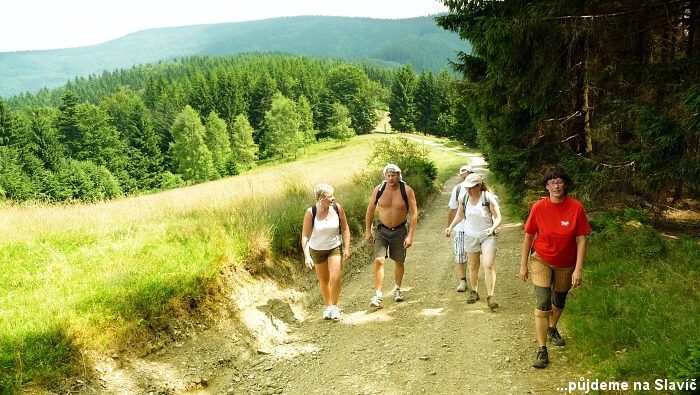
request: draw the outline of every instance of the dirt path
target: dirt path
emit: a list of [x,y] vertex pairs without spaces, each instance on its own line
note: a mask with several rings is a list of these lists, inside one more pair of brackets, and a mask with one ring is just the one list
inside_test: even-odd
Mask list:
[[[254,366],[239,375],[240,381],[231,383],[224,393],[245,394],[401,394],[434,393],[527,394],[563,393],[555,389],[579,378],[567,372],[570,357],[564,348],[551,349],[551,367],[540,371],[530,367],[536,345],[532,328],[533,295],[530,284],[525,285],[516,278],[522,234],[520,224],[507,221],[500,233],[497,267],[498,275],[496,297],[501,307],[492,313],[486,306],[484,299],[472,305],[466,304],[466,295],[455,291],[458,280],[451,250],[451,240],[441,235],[446,223],[446,204],[450,192],[443,192],[424,207],[413,245],[408,254],[404,284],[405,302],[396,303],[389,297],[383,309],[373,311],[367,307],[372,293],[372,266],[370,262],[358,268],[344,284],[341,299],[343,317],[338,323],[320,320],[320,306],[311,309],[311,317],[296,326],[297,342],[308,351],[290,359],[274,353],[259,356]],[[393,265],[387,265],[385,284],[393,285]],[[483,289],[483,271],[480,285]],[[447,187],[454,185],[456,178]]]
[[[522,224],[506,220],[499,233],[499,248],[496,262],[497,280],[495,297],[501,307],[493,312],[486,307],[483,270],[480,281],[480,301],[475,304],[466,304],[466,294],[455,291],[458,280],[452,252],[452,239],[443,236],[450,189],[459,181],[455,176],[442,191],[423,207],[414,243],[408,252],[403,288],[405,301],[397,303],[387,296],[384,308],[376,311],[367,307],[374,288],[371,259],[358,253],[346,265],[340,304],[343,319],[335,322],[320,319],[322,308],[314,273],[309,272],[306,288],[296,290],[280,289],[274,283],[256,282],[238,273],[228,300],[222,301],[222,315],[173,326],[167,336],[148,350],[143,358],[118,355],[99,359],[96,380],[78,385],[80,393],[216,394],[417,394],[423,393],[528,394],[560,394],[569,381],[577,381],[583,372],[573,372],[577,358],[564,348],[550,347],[550,366],[542,371],[530,367],[536,347],[533,329],[533,295],[531,283],[525,284],[517,279],[522,232]],[[393,280],[393,262],[387,260],[384,293],[389,296]],[[476,156],[473,164],[483,173],[483,162]],[[563,337],[567,337],[566,327],[560,327]]]

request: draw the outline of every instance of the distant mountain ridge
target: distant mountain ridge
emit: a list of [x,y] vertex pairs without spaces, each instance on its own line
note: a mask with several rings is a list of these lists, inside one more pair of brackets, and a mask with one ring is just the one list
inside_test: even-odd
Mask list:
[[443,69],[449,69],[449,60],[455,60],[458,51],[470,52],[471,46],[456,35],[437,26],[433,16],[399,19],[383,19],[318,16],[300,16],[275,18],[256,21],[151,29],[141,31],[97,45],[66,49],[36,51],[0,52],[0,97],[7,98],[25,92],[34,93],[43,88],[55,88],[78,76],[86,77],[142,64],[164,62],[184,57],[228,55],[245,52],[281,52],[296,55],[336,58],[352,61],[371,61],[379,64],[402,65],[410,62],[417,72],[424,69],[436,73]]

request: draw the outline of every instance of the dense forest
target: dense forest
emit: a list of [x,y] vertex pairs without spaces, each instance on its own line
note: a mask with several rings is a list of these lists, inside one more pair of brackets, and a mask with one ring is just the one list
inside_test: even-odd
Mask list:
[[453,33],[440,28],[430,16],[402,19],[384,19],[314,16],[299,16],[252,21],[186,26],[143,30],[101,44],[83,47],[36,51],[0,52],[0,97],[7,99],[15,95],[60,87],[76,77],[98,76],[107,71],[195,56],[224,56],[253,52],[282,52],[292,55],[340,59],[350,62],[398,68],[410,62],[416,70],[426,70],[438,74],[459,50],[468,51],[469,45]]
[[517,194],[533,184],[545,166],[559,163],[575,173],[582,196],[596,200],[609,193],[628,193],[645,197],[649,201],[672,200],[700,196],[700,31],[698,23],[700,1],[625,0],[621,1],[480,1],[442,0],[451,12],[437,18],[438,24],[473,44],[473,52],[461,52],[455,66],[465,77],[460,89],[469,99],[469,109],[478,132],[480,145],[493,171]]
[[444,69],[438,76],[424,70],[417,74],[409,63],[399,69],[365,66],[328,59],[278,54],[243,54],[223,57],[196,57],[105,73],[101,77],[78,78],[60,88],[17,96],[6,101],[0,99],[0,197],[14,201],[95,201],[208,181],[235,174],[250,168],[259,159],[296,157],[303,145],[327,138],[343,141],[355,134],[370,133],[377,122],[377,108],[388,108],[396,120],[394,128],[400,131],[421,131],[476,143],[475,131],[464,129],[466,112],[457,111],[466,107],[455,90],[455,79]]

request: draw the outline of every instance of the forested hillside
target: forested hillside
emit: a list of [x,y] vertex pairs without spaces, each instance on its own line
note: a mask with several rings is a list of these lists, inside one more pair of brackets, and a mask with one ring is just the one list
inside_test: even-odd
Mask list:
[[233,175],[251,168],[260,159],[294,159],[305,145],[329,138],[342,142],[354,135],[369,133],[378,121],[377,109],[382,107],[398,115],[395,127],[401,131],[420,131],[474,142],[476,136],[460,126],[469,123],[457,109],[466,108],[454,87],[455,79],[444,69],[438,76],[424,70],[417,76],[410,64],[398,69],[363,66],[332,59],[276,54],[242,54],[237,56],[196,57],[105,73],[96,78],[79,78],[59,88],[15,97],[6,102],[0,98],[0,200],[46,202],[95,201],[194,184]]
[[0,97],[6,98],[25,92],[34,93],[40,89],[57,87],[77,77],[96,77],[103,73],[149,63],[166,62],[183,57],[232,55],[247,52],[281,52],[296,55],[319,56],[396,67],[409,63],[418,71],[425,69],[436,74],[446,67],[448,59],[454,59],[459,50],[469,52],[469,45],[454,34],[438,27],[432,16],[396,20],[340,17],[305,16],[277,18],[257,21],[152,29],[138,32],[99,45],[67,49],[0,53]]

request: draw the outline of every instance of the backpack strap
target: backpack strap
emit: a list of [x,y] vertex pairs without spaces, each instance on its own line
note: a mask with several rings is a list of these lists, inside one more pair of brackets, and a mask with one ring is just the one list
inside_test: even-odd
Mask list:
[[[342,228],[341,219],[338,206],[337,203],[334,202],[331,207],[333,208],[337,215],[339,220],[339,224],[338,233],[341,234],[342,232]],[[312,230],[313,228],[317,211],[317,207],[315,203],[314,205],[311,206],[312,218]]]
[[490,211],[490,200],[486,191],[481,191],[481,198],[482,206],[488,206]]
[[[406,186],[404,181],[399,181],[399,187],[401,195],[405,203],[408,212],[409,205],[408,200],[408,198],[406,190]],[[382,181],[377,192],[375,202],[375,207],[378,203],[379,199],[383,193],[387,183],[386,181]]]

